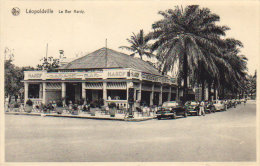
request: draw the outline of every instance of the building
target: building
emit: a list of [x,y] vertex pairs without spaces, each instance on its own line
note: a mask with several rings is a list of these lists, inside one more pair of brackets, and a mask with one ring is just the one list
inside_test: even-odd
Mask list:
[[134,88],[134,101],[136,106],[141,104],[150,105],[161,105],[164,101],[175,100],[176,98],[177,86],[175,78],[161,75],[158,70],[148,63],[140,59],[106,48],[102,48],[70,62],[60,67],[57,72],[37,71],[24,71],[25,78],[23,79],[25,90],[24,94],[25,102],[30,98],[35,104],[42,103],[46,104],[54,100],[63,100],[75,102],[82,99],[86,102],[90,102],[99,99],[104,99],[105,103],[115,102],[119,106],[124,107],[128,107],[128,94],[129,88]]

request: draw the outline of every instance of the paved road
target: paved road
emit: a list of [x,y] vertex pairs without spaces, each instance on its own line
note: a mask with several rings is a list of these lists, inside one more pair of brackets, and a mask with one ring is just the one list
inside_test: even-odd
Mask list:
[[199,117],[194,116],[186,118],[181,118],[174,120],[153,120],[141,122],[128,122],[63,118],[41,117],[37,117],[17,115],[6,115],[6,161],[26,161],[24,162],[32,161],[36,162],[45,161],[53,162],[58,161],[70,162],[71,161],[133,161],[146,162],[159,161],[179,162],[200,161],[256,161],[256,103],[248,103],[246,106],[240,105],[225,112],[220,112]]

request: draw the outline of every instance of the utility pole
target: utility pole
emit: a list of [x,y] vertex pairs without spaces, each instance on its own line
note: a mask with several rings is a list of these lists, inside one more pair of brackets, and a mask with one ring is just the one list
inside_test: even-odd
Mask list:
[[106,48],[105,52],[106,56],[105,54],[105,65],[107,68],[107,39],[106,37],[105,44],[105,50]]

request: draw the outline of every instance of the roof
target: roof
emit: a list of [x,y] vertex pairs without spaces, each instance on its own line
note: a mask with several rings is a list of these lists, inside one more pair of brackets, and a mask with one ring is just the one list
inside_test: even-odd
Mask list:
[[72,61],[69,63],[60,67],[59,70],[66,69],[100,69],[107,68],[105,69],[112,68],[130,68],[140,70],[140,71],[148,73],[157,75],[161,75],[155,67],[154,67],[150,64],[138,58],[135,58],[128,55],[111,49],[106,48],[102,48],[95,51],[77,59]]

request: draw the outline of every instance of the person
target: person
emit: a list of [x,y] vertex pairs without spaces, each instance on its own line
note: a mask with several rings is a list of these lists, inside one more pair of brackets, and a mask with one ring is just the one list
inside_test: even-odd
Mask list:
[[205,104],[203,100],[200,102],[200,107],[199,116],[203,115],[204,117],[205,115],[205,109],[204,111]]

